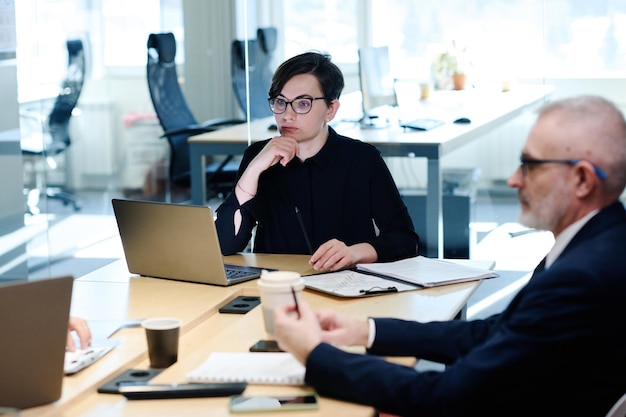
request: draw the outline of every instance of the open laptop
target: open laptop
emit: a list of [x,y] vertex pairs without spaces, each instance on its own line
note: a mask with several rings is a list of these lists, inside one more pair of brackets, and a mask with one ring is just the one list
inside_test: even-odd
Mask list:
[[133,200],[113,199],[112,203],[128,268],[131,273],[146,276],[226,286],[243,282],[259,277],[262,269],[255,267],[224,264],[212,211],[210,207]]
[[0,334],[2,338],[0,345],[0,406],[20,408],[21,409],[50,403],[59,399],[62,393],[62,386],[64,374],[64,363],[73,280],[70,276],[31,281],[14,281],[0,285]]

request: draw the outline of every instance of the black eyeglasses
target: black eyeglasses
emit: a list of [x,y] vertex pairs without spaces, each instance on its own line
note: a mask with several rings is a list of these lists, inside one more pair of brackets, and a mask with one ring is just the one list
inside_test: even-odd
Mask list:
[[[527,165],[538,164],[555,163],[560,164],[575,165],[584,160],[582,159],[571,159],[567,160],[553,159],[538,159],[526,158],[522,156],[520,159],[520,166],[523,177],[527,175]],[[603,180],[607,178],[607,174],[601,169],[595,165],[591,164],[593,167],[596,174],[599,178]]]
[[300,114],[306,114],[310,112],[312,108],[313,101],[318,100],[326,99],[326,97],[318,97],[316,98],[305,97],[301,98],[297,98],[291,101],[287,101],[281,98],[269,98],[268,100],[269,106],[272,112],[276,114],[283,114],[287,109],[287,105],[291,105],[291,106],[295,113]]

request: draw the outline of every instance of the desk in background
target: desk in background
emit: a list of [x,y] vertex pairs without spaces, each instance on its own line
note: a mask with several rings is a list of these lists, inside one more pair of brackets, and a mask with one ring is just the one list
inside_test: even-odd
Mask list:
[[[75,280],[71,312],[89,320],[132,319],[160,316],[175,316],[183,320],[179,345],[179,361],[153,379],[154,383],[186,382],[185,375],[203,362],[212,351],[246,351],[256,341],[267,337],[263,327],[262,309],[256,308],[246,314],[218,314],[219,306],[239,295],[259,295],[255,280],[227,287],[134,276],[130,274],[122,259]],[[226,397],[187,399],[128,401],[120,394],[97,394],[97,388],[126,369],[148,369],[147,348],[143,328],[128,328],[120,331],[113,336],[121,341],[119,346],[91,366],[74,375],[64,377],[62,398],[53,404],[22,410],[22,417],[72,417],[173,416],[229,416]],[[360,299],[344,299],[306,290],[303,296],[316,309],[333,307],[353,317],[390,316],[422,321],[443,320],[454,318],[480,283],[468,282],[448,286]],[[226,262],[292,270],[305,274],[313,273],[308,263],[308,255],[241,254],[225,257]],[[319,410],[297,412],[302,417],[331,415],[372,417],[372,408],[321,397]],[[281,393],[294,394],[310,389],[306,387],[250,385],[245,394]],[[403,358],[402,363],[412,364],[413,358]]]
[[[426,245],[425,256],[443,258],[442,174],[441,157],[467,144],[545,100],[553,89],[545,86],[519,86],[516,90],[504,93],[456,92],[443,92],[442,99],[434,98],[430,103],[418,106],[412,112],[416,117],[438,118],[447,122],[442,126],[426,132],[402,129],[397,122],[392,122],[389,127],[380,129],[361,128],[358,123],[339,122],[332,125],[341,134],[373,144],[380,150],[383,156],[410,157],[422,157],[427,159],[426,229],[420,243]],[[205,155],[242,155],[249,144],[248,137],[255,141],[266,139],[277,133],[268,129],[275,119],[271,117],[191,137],[189,141],[192,204],[202,205],[206,203],[206,179],[204,173]],[[460,115],[471,118],[471,124],[455,124],[451,121]]]

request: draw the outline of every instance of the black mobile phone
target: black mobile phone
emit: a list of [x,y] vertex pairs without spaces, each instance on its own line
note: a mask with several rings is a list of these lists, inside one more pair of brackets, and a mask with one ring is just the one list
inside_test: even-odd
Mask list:
[[272,340],[260,340],[250,347],[250,352],[284,352],[279,347],[276,341]]
[[234,395],[230,397],[229,404],[230,411],[235,413],[240,412],[279,411],[314,409],[318,408],[317,394],[307,394],[305,395],[281,396],[250,396]]

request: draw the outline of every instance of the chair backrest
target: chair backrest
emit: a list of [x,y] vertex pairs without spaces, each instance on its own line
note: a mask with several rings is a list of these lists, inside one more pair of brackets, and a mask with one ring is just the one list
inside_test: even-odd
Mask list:
[[259,28],[257,31],[257,37],[260,46],[265,55],[272,55],[275,50],[277,46],[277,29],[273,27],[266,28]]
[[56,154],[62,152],[71,144],[71,140],[69,132],[69,124],[72,113],[78,102],[79,97],[82,91],[85,75],[85,55],[82,41],[78,39],[67,41],[68,59],[68,67],[66,76],[62,83],[61,90],[48,117],[48,126],[51,138],[51,143],[47,146],[46,153],[51,154]]
[[[259,47],[262,52],[261,58],[263,61],[260,65],[261,70],[260,79],[260,83],[265,94],[266,98],[267,98],[273,76],[274,70],[272,63],[275,49],[276,51],[277,44],[277,29],[273,27],[266,28],[259,28],[257,31],[257,36]],[[265,110],[269,107],[264,99],[263,103]]]
[[[148,50],[147,63],[147,81],[152,102],[161,126],[165,132],[197,125],[197,121],[193,115],[183,95],[178,79],[175,60],[176,50],[176,42],[173,33],[157,33],[149,35],[147,46]],[[170,146],[170,179],[175,182],[182,175],[186,176],[190,166],[187,141],[189,132],[167,136]]]
[[257,39],[248,40],[248,67],[246,72],[245,50],[246,40],[236,40],[232,42],[231,64],[232,84],[238,102],[243,112],[247,113],[246,85],[247,81],[246,74],[249,81],[249,88],[250,118],[253,120],[270,116],[272,113],[267,103],[268,94],[273,73],[271,66],[272,54],[276,47],[276,28],[265,28],[257,30]]

